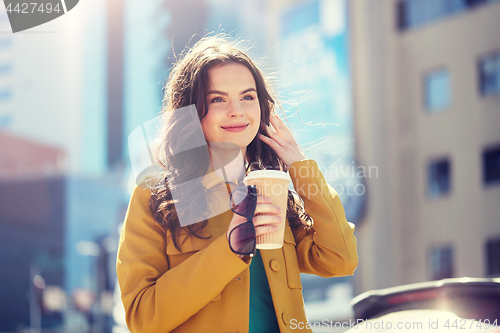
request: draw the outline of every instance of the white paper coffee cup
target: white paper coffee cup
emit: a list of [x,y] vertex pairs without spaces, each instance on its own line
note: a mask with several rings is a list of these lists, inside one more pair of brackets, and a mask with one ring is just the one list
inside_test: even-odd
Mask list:
[[[282,247],[283,243],[288,196],[288,191],[290,182],[290,178],[288,174],[282,171],[276,170],[259,170],[255,171],[251,171],[243,180],[246,185],[255,185],[257,189],[258,194],[267,197],[271,199],[273,204],[281,208],[280,216],[282,220],[278,225],[278,230],[275,232],[257,236],[257,249],[277,249]],[[268,214],[272,216],[277,214]]]

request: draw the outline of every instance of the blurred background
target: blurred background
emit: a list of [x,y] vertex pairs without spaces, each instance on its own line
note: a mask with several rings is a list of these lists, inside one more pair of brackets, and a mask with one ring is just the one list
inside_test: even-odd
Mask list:
[[302,273],[303,293],[309,320],[347,321],[354,316],[349,301],[364,291],[452,277],[500,277],[500,0],[245,0],[147,0],[85,0],[61,18],[13,35],[2,3],[0,10],[0,267],[0,332],[127,332],[116,282],[115,261],[118,238],[134,181],[128,157],[128,136],[136,127],[160,114],[164,82],[176,55],[204,35],[225,32],[252,45],[251,54],[273,80],[288,120],[307,156],[316,159],[328,182],[337,190],[345,208],[347,219],[355,224],[360,262],[354,276],[326,279]]

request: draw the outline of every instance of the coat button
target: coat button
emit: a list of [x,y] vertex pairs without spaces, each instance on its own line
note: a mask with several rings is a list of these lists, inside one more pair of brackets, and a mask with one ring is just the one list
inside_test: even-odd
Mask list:
[[270,265],[271,269],[276,272],[279,271],[280,267],[280,263],[277,260],[273,259],[272,261],[271,259]]
[[281,318],[282,316],[282,320],[285,325],[288,325],[288,321],[289,323],[287,315],[284,313],[282,313]]

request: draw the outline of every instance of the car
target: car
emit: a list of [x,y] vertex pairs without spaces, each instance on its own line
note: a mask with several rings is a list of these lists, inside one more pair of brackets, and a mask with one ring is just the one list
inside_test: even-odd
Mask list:
[[405,285],[378,290],[374,290],[363,293],[354,298],[351,302],[357,327],[346,331],[347,332],[373,331],[382,332],[410,331],[449,332],[455,331],[478,332],[500,332],[500,278],[452,278]]

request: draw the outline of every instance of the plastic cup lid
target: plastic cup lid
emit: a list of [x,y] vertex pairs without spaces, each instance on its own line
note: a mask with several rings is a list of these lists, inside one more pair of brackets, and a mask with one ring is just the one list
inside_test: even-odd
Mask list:
[[288,173],[282,171],[276,170],[257,170],[255,171],[251,171],[244,179],[244,181],[255,179],[268,178],[273,178],[282,179],[286,180],[290,182],[291,180],[288,174]]

